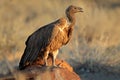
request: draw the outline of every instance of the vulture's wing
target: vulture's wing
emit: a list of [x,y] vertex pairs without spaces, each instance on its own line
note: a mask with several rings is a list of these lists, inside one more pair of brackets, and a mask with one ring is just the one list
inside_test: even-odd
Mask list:
[[44,26],[36,31],[28,37],[27,41],[26,42],[26,47],[23,55],[19,64],[19,68],[21,69],[24,68],[25,65],[31,63],[35,60],[36,60],[41,50],[42,49],[43,49],[50,43],[53,38],[57,35],[58,31],[55,25],[59,23],[58,22],[59,21],[54,22],[48,25]]

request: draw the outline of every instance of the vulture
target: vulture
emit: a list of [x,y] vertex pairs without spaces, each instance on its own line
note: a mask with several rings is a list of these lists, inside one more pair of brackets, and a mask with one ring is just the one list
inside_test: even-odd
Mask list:
[[41,55],[45,63],[45,64],[43,65],[48,66],[47,61],[48,56],[51,54],[52,56],[52,66],[56,66],[55,64],[55,60],[58,53],[58,51],[62,46],[67,44],[71,38],[74,26],[76,21],[75,17],[75,13],[79,12],[83,12],[82,8],[81,7],[73,6],[75,5],[71,5],[66,9],[65,14],[66,12],[66,17],[63,17],[49,24],[39,28],[39,29],[32,33],[28,38],[25,43],[26,45],[26,47],[20,61],[19,65],[19,69],[21,70],[27,68],[25,67],[33,63],[34,63]]

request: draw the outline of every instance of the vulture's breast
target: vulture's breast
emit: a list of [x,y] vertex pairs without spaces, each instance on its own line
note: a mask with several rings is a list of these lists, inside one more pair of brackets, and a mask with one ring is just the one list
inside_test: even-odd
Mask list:
[[59,30],[59,31],[54,38],[54,40],[53,38],[49,45],[51,51],[53,51],[60,48],[63,44],[65,35],[64,36],[64,32],[61,30]]
[[67,34],[65,28],[68,27],[67,22],[65,19],[61,19],[63,20],[59,20],[62,22],[58,22],[60,23],[56,25],[56,30],[57,32],[53,35],[55,35],[53,39],[51,41],[49,46],[50,48],[50,50],[55,51],[53,50],[59,49],[63,44],[64,46],[64,44],[66,41],[68,37],[67,38]]

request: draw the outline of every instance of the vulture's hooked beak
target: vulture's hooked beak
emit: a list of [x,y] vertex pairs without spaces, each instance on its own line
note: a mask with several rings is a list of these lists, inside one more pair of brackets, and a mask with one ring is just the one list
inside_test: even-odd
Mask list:
[[78,7],[78,12],[83,12],[83,9],[80,7]]

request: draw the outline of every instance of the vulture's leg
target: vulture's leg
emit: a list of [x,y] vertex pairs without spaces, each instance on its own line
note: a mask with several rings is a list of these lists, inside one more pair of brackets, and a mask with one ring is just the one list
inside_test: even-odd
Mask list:
[[52,65],[55,66],[57,66],[55,64],[55,60],[57,56],[58,52],[58,50],[56,50],[52,52]]
[[44,54],[44,58],[45,66],[47,66],[48,65],[47,60],[49,53],[49,51],[46,51]]

